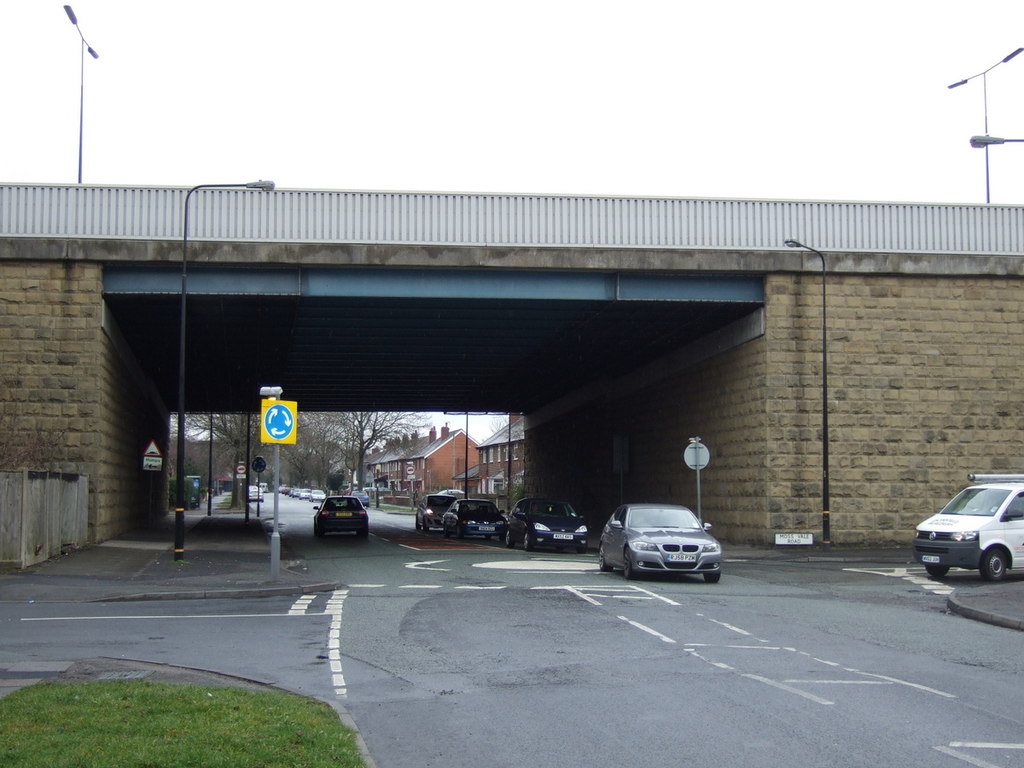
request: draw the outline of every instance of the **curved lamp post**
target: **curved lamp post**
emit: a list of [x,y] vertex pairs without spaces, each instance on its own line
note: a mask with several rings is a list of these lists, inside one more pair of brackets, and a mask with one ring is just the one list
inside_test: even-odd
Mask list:
[[[983,81],[984,130],[987,136],[989,129],[987,107],[987,74],[1001,64],[1008,62],[1024,51],[1024,46],[1012,52],[984,71],[951,84],[946,88],[953,89],[961,86],[980,76]],[[984,147],[985,153],[986,195],[986,203],[990,203],[989,163],[988,154],[988,143],[1003,143],[994,141],[975,145],[972,138],[972,146],[979,148]]]
[[98,54],[86,41],[80,29],[76,15],[70,5],[64,5],[63,7],[69,19],[79,33],[81,40],[80,96],[79,144],[78,149],[78,166],[77,183],[82,184],[83,127],[84,117],[84,59],[86,50],[94,60],[99,58]]
[[792,239],[783,241],[787,247],[804,249],[817,255],[821,261],[822,287],[822,305],[821,316],[822,338],[822,385],[821,389],[822,399],[822,544],[826,550],[831,546],[830,527],[829,457],[828,385],[827,371],[826,268],[825,255],[816,249]]
[[184,558],[185,508],[185,400],[186,342],[187,272],[188,239],[189,223],[189,202],[195,192],[205,189],[214,189],[241,188],[268,191],[274,190],[275,186],[273,181],[260,180],[254,182],[230,184],[204,184],[195,186],[188,190],[184,203],[182,251],[182,266],[180,308],[177,429],[176,505],[175,520],[174,560],[179,561]]

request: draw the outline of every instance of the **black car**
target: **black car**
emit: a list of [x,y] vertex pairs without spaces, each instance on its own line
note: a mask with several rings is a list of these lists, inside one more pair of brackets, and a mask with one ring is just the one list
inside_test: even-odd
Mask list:
[[505,543],[508,548],[512,548],[520,541],[526,551],[531,551],[537,546],[549,546],[561,550],[570,546],[581,554],[586,553],[588,545],[588,529],[583,516],[572,507],[568,502],[542,498],[524,498],[517,503],[509,516],[505,537]]
[[456,499],[444,514],[442,520],[444,537],[456,536],[461,538],[467,535],[479,535],[489,539],[493,536],[504,536],[506,529],[506,522],[504,517],[492,501],[479,499]]
[[353,532],[358,537],[364,538],[368,536],[368,514],[366,509],[358,498],[353,496],[329,496],[320,504],[313,507],[316,513],[314,519],[314,534],[319,537],[328,533],[343,532]]
[[429,531],[432,527],[442,527],[442,519],[444,514],[456,499],[454,495],[444,494],[428,494],[421,501],[416,511],[415,526],[417,530]]

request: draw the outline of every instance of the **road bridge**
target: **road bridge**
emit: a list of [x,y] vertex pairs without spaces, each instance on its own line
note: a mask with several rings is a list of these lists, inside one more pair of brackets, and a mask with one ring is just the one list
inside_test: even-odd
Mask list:
[[[526,414],[529,488],[570,498],[597,522],[623,497],[695,503],[693,481],[679,456],[688,437],[699,434],[712,449],[712,466],[704,473],[702,508],[724,539],[767,544],[776,532],[815,531],[820,518],[821,264],[813,254],[783,247],[793,237],[827,254],[833,537],[839,544],[897,541],[972,469],[1010,469],[1019,451],[1019,369],[1011,350],[1019,346],[1024,218],[1019,207],[277,190],[203,189],[192,195],[187,250],[187,412],[252,411],[261,385],[280,385],[302,410],[472,410]],[[90,474],[93,537],[99,540],[131,526],[154,504],[137,454],[150,438],[167,447],[167,412],[176,408],[185,189],[0,184],[0,272],[5,322],[0,332],[2,424],[11,442],[60,433],[43,468]],[[630,449],[614,463],[612,444]]]

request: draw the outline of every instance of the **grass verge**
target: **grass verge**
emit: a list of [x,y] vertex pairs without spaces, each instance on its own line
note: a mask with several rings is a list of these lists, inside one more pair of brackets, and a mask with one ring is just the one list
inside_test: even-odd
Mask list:
[[41,683],[18,690],[0,700],[0,764],[6,768],[245,768],[364,768],[354,732],[342,725],[336,713],[326,704],[288,693],[137,681],[102,681],[82,683]]

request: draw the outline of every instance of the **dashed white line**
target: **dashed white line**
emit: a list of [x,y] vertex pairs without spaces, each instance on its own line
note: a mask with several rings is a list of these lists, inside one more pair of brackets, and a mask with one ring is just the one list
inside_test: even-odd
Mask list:
[[623,616],[618,616],[619,619],[661,640],[666,643],[675,644],[676,641],[653,629]]

